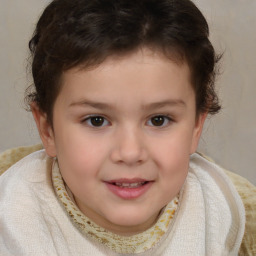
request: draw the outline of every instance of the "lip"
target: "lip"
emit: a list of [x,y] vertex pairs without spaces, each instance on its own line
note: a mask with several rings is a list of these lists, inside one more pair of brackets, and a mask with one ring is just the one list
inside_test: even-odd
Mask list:
[[[150,181],[142,179],[120,179],[116,180],[113,180],[105,182],[105,183],[107,187],[112,193],[121,198],[126,200],[139,198],[149,190],[153,183],[153,181]],[[116,183],[124,183],[128,184],[137,183],[143,183],[141,182],[146,182],[146,183],[137,187],[121,187],[113,184]]]

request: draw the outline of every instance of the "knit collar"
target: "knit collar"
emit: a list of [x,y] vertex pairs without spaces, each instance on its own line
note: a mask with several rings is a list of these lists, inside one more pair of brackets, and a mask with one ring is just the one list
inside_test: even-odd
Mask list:
[[88,236],[95,241],[95,240],[106,246],[110,249],[118,253],[123,253],[128,254],[133,253],[139,253],[143,252],[152,248],[157,244],[167,231],[173,222],[174,215],[178,207],[178,197],[175,197],[162,211],[156,223],[152,227],[145,231],[141,233],[127,237],[118,235],[111,232],[99,226],[83,214],[76,205],[71,192],[65,184],[60,173],[57,161],[56,159],[53,163],[52,172],[52,180],[55,191],[61,203],[62,203],[70,218],[75,225],[84,235]]

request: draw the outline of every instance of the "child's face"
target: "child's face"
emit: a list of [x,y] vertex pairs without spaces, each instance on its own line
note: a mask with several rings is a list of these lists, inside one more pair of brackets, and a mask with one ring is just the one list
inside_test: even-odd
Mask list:
[[[52,156],[57,155],[61,172],[65,181],[72,192],[79,208],[90,218],[100,225],[114,232],[125,235],[140,232],[150,227],[156,219],[160,210],[178,194],[187,176],[190,154],[196,150],[205,115],[200,115],[196,121],[195,95],[190,82],[190,73],[187,64],[178,65],[156,53],[145,49],[123,58],[109,58],[98,67],[90,70],[72,69],[63,74],[63,87],[55,102],[53,114],[53,132],[49,125],[46,134],[41,134],[47,153]],[[41,116],[37,121],[43,125],[45,117]]]

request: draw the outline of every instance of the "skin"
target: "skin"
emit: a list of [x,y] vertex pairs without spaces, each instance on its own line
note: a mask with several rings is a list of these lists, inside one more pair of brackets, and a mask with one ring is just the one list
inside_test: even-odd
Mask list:
[[[47,154],[52,157],[57,156],[61,173],[66,183],[72,192],[79,208],[89,218],[101,226],[117,234],[124,235],[131,235],[144,231],[154,224],[162,208],[178,194],[187,176],[190,155],[196,151],[206,114],[199,114],[196,119],[195,94],[190,83],[190,71],[187,63],[179,64],[174,62],[157,52],[153,52],[147,49],[142,49],[134,53],[123,57],[110,57],[97,67],[92,69],[82,70],[76,67],[63,73],[63,85],[54,105],[53,114],[53,128],[48,124],[46,115],[39,110],[36,104],[32,104],[32,110],[43,143]],[[151,185],[141,195],[135,198],[122,198],[111,191],[108,186],[108,182],[119,179],[148,181]],[[99,116],[98,123],[94,116]]]

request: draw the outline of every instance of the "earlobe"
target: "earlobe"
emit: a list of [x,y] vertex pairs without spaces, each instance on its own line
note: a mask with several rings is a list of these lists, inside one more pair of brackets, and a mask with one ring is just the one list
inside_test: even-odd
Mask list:
[[38,106],[35,102],[32,102],[30,105],[33,116],[36,123],[39,134],[47,154],[51,157],[55,157],[56,155],[56,150],[54,136],[53,130],[47,119],[47,115],[40,110]]
[[204,123],[208,114],[207,112],[199,114],[199,115],[196,121],[195,127],[193,133],[193,135],[191,147],[190,154],[192,154],[196,152],[199,142],[201,134],[203,129]]

